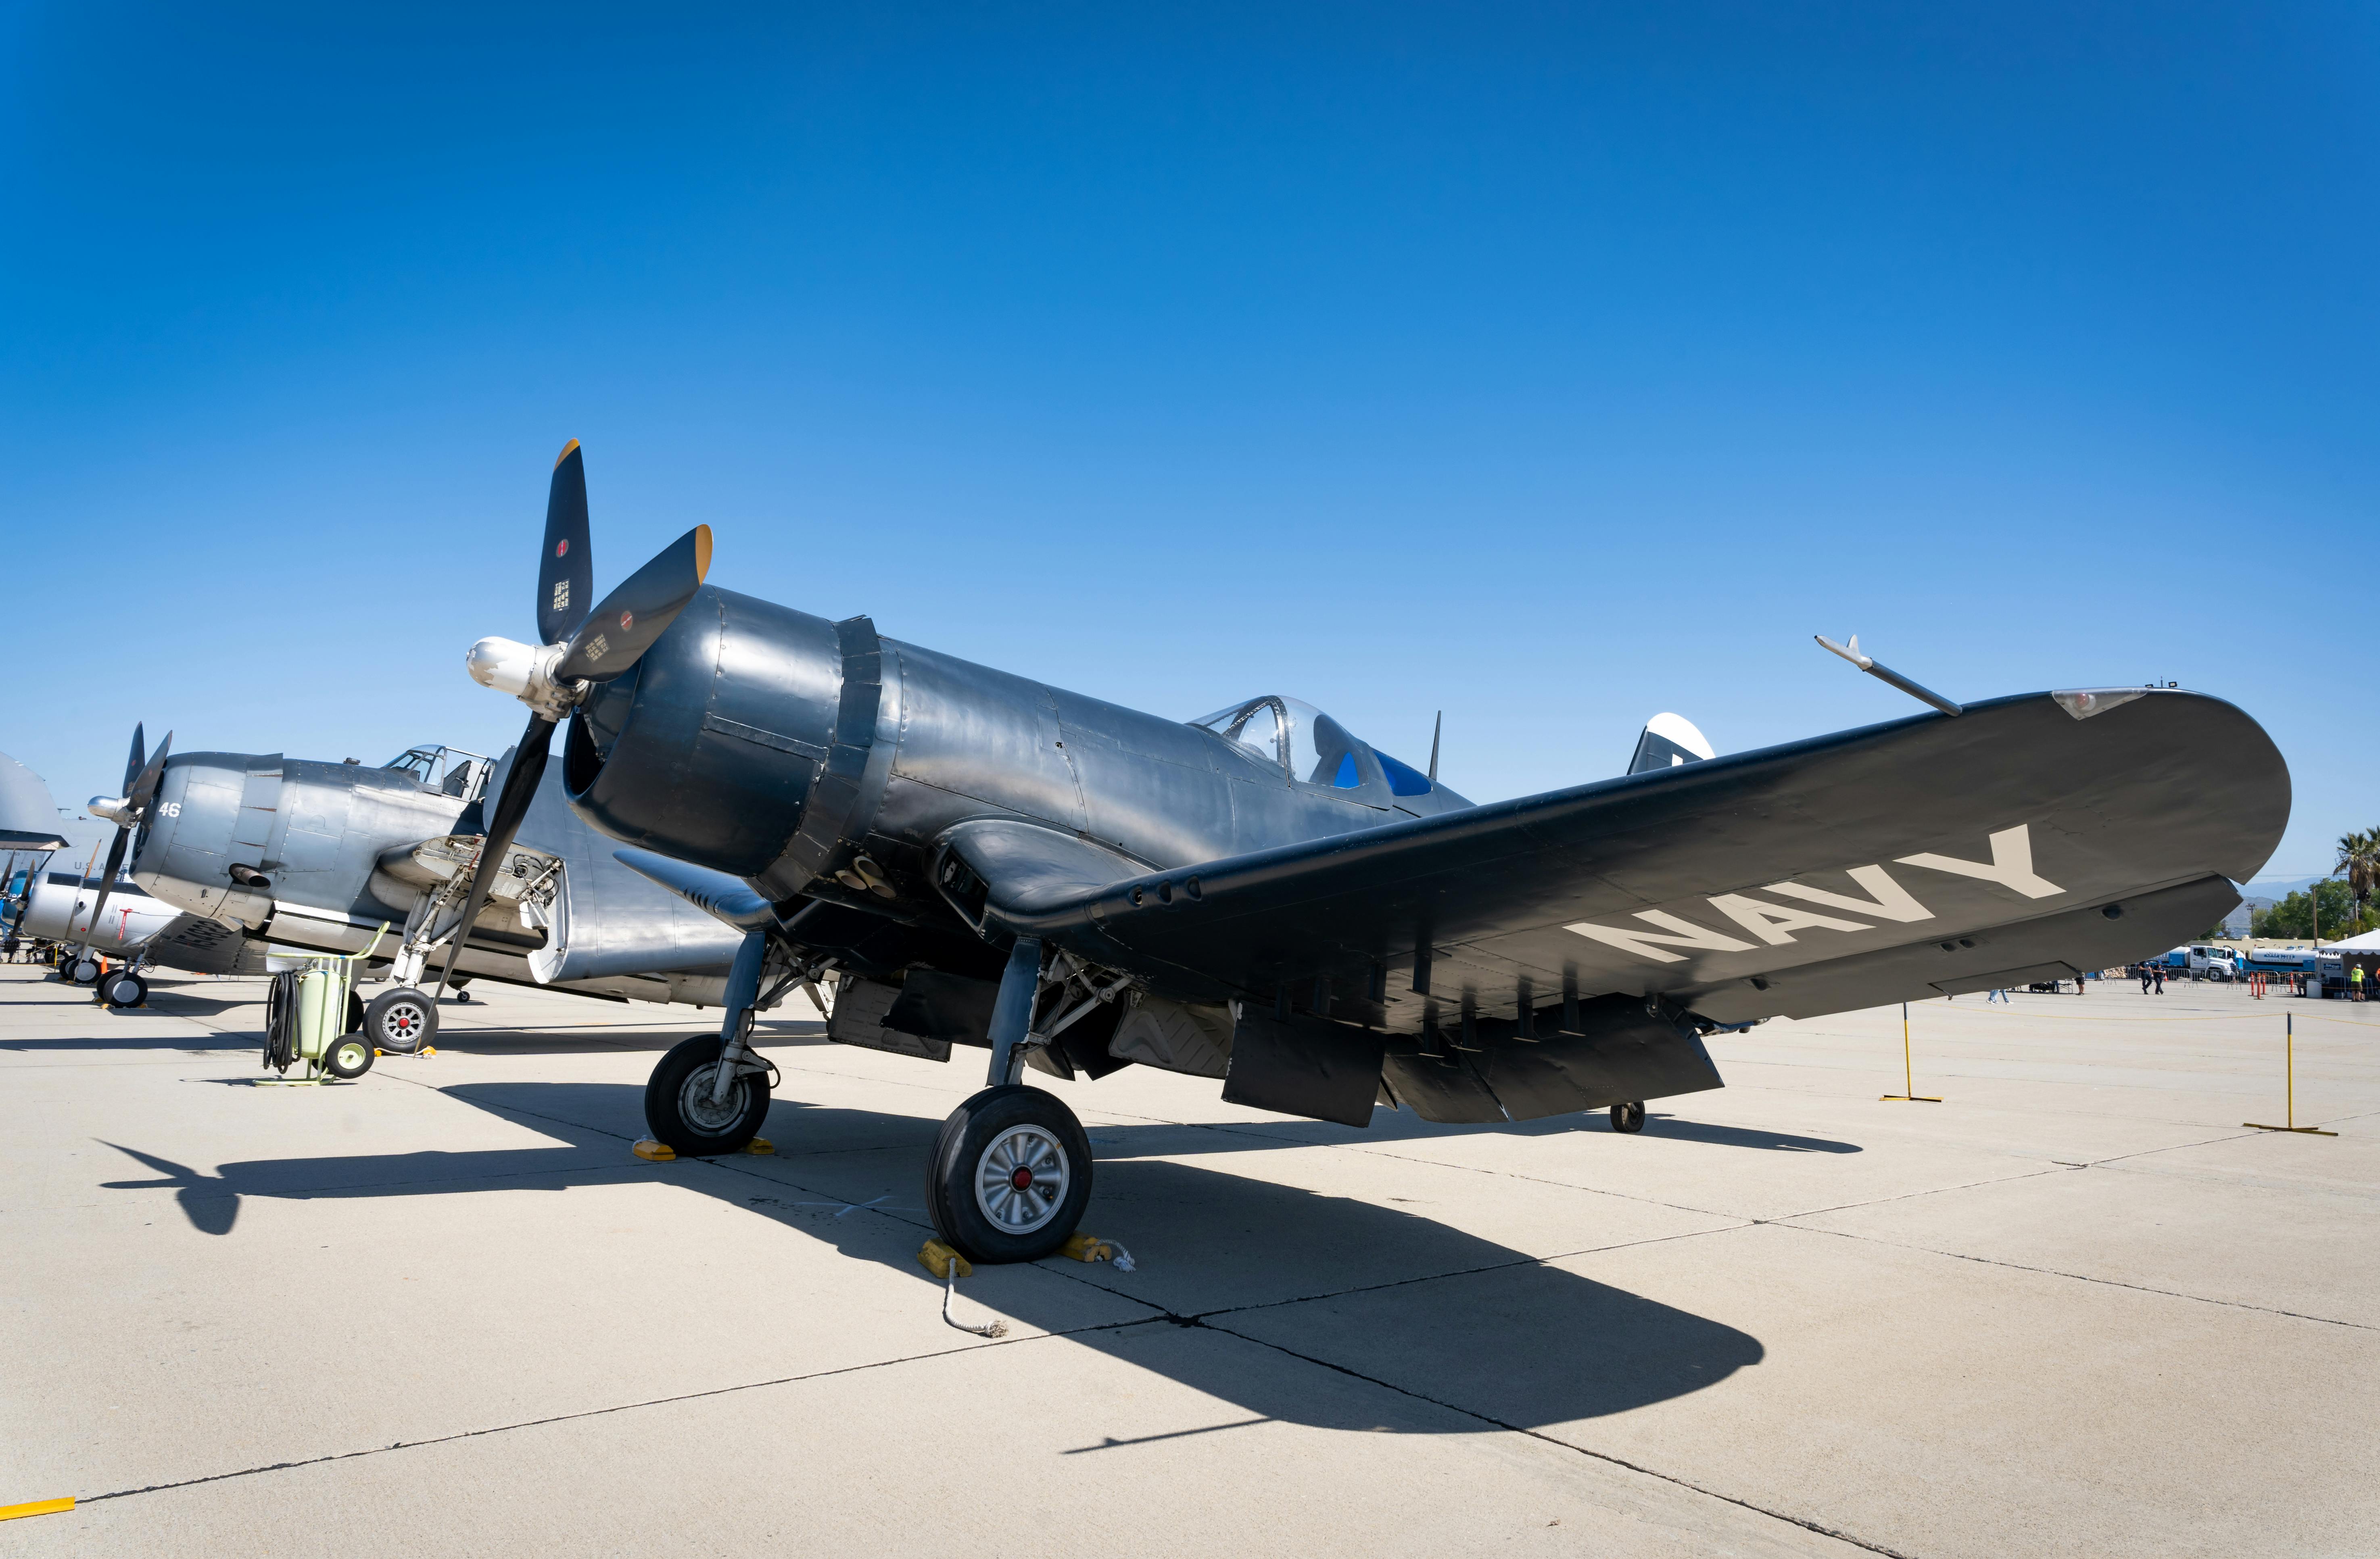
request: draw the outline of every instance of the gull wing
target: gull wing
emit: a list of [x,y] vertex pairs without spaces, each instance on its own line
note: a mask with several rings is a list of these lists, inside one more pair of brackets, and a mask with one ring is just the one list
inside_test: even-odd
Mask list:
[[2276,847],[2289,813],[2290,782],[2280,754],[2255,721],[2220,699],[2171,690],[2103,689],[2016,696],[1828,736],[1081,889],[1069,895],[999,891],[1004,862],[960,843],[956,851],[991,884],[981,911],[1001,930],[1041,936],[1184,1001],[1239,999],[1409,1035],[1457,1021],[1525,1034],[1598,994],[1655,998],[1719,1024],[1818,1014],[2019,982],[2111,965],[2170,946],[2217,920]]

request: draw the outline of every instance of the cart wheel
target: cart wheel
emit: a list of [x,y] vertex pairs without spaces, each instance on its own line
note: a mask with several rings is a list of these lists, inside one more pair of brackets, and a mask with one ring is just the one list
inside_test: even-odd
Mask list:
[[348,1080],[360,1076],[371,1068],[375,1055],[374,1047],[359,1033],[350,1033],[336,1040],[329,1046],[322,1057],[323,1069],[334,1077]]
[[431,996],[414,988],[400,988],[382,993],[367,1005],[361,1028],[365,1043],[393,1054],[413,1054],[432,1041],[438,1029],[438,1017]]

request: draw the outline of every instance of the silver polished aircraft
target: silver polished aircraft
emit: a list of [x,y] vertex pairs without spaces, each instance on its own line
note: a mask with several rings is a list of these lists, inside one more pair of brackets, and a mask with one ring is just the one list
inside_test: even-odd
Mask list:
[[2095,688],[1956,705],[1857,654],[1855,664],[1935,705],[1918,716],[1752,752],[1707,758],[1675,726],[1648,728],[1630,775],[1475,807],[1297,700],[1264,693],[1188,723],[1146,714],[880,636],[866,615],[833,621],[704,585],[710,535],[698,526],[591,608],[584,460],[574,440],[554,466],[534,604],[539,644],[483,639],[467,657],[474,678],[528,702],[532,717],[491,815],[485,862],[504,860],[565,720],[564,790],[579,816],[632,848],[622,857],[743,933],[721,1034],[681,1043],[656,1066],[646,1097],[653,1134],[683,1154],[729,1151],[751,1138],[769,1104],[766,1065],[749,1047],[752,1005],[832,973],[839,982],[831,1038],[941,1060],[955,1043],[990,1048],[989,1084],[947,1120],[928,1165],[928,1203],[942,1236],[975,1259],[1034,1260],[1064,1240],[1088,1198],[1092,1163],[1080,1125],[1054,1095],[1018,1084],[1021,1066],[1093,1078],[1135,1062],[1221,1079],[1227,1100],[1361,1127],[1383,1105],[1443,1121],[1497,1122],[1609,1106],[1624,1130],[1643,1122],[1643,1100],[1721,1085],[1699,1035],[1775,1015],[1809,1016],[2120,964],[2217,919],[2273,850],[2289,810],[2287,768],[2258,725],[2225,701],[2175,690]]
[[[363,1029],[376,1048],[410,1053],[435,1037],[437,1005],[416,985],[434,957],[458,986],[477,978],[614,999],[720,1005],[740,936],[619,864],[548,785],[495,865],[460,945],[461,907],[482,841],[480,794],[502,765],[447,747],[417,747],[380,768],[253,754],[159,752],[143,764],[137,730],[126,796],[92,798],[90,810],[119,824],[105,872],[90,880],[73,927],[159,965],[221,971],[259,968],[265,943],[309,951],[355,954],[376,944],[395,980],[366,1007]],[[118,935],[117,920],[178,915],[174,929],[137,944]],[[128,908],[112,873],[128,851],[140,909]],[[182,943],[204,932],[211,940],[197,958]],[[30,929],[47,925],[38,897]]]

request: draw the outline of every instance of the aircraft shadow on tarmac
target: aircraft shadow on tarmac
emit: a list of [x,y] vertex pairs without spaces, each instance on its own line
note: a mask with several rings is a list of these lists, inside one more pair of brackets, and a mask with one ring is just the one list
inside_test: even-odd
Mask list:
[[[1134,1244],[1178,1252],[1227,1248],[1254,1292],[1200,1311],[1208,1324],[1233,1333],[1238,1305],[1257,1319],[1285,1314],[1306,1303],[1337,1308],[1315,1318],[1318,1336],[1369,1330],[1394,1338],[1397,1375],[1468,1381],[1494,1401],[1497,1420],[1531,1427],[1619,1413],[1701,1390],[1763,1358],[1762,1344],[1735,1328],[1563,1270],[1416,1213],[1145,1155],[1181,1151],[1184,1126],[1100,1126],[1092,1129],[1100,1164],[1087,1227],[1128,1223]],[[690,1165],[650,1166],[627,1158],[624,1133],[641,1135],[642,1088],[622,1084],[509,1082],[456,1086],[442,1092],[558,1139],[562,1145],[237,1162],[209,1175],[129,1146],[110,1143],[160,1177],[110,1182],[107,1189],[172,1189],[193,1227],[213,1236],[232,1234],[242,1199],[417,1196],[648,1183],[659,1173],[689,1192],[722,1200],[792,1236],[823,1239],[855,1260],[876,1261],[930,1284],[912,1261],[917,1240],[930,1231],[912,1185],[938,1121],[778,1101],[763,1130],[788,1151],[781,1158],[717,1160],[726,1174]],[[1274,1419],[1377,1431],[1376,1415],[1354,1421],[1346,1394],[1301,1391],[1301,1371],[1251,1365],[1245,1349],[1137,1346],[1151,1324],[1189,1322],[1116,1283],[1110,1291],[1150,1309],[1149,1322],[1069,1332],[1070,1338]],[[1082,1297],[1040,1284],[1004,1285],[1000,1309],[1028,1326],[1078,1327]],[[1210,1131],[1199,1149],[1299,1145]],[[1471,1432],[1479,1426],[1428,1415],[1429,1432]],[[865,1194],[889,1183],[893,1205],[869,1205]]]

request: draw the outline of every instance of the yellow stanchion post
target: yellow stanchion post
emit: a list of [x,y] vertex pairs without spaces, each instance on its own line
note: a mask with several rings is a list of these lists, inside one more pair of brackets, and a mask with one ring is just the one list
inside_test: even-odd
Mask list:
[[2293,1055],[2293,1013],[2285,1016],[2285,1124],[2279,1127],[2244,1121],[2243,1127],[2260,1130],[2329,1137],[2336,1137],[2338,1133],[2310,1127],[2299,1127],[2294,1125]]
[[1913,1066],[1912,1061],[1909,1003],[1903,1002],[1904,1072],[1904,1094],[1880,1096],[1880,1102],[1943,1102],[1941,1098],[1934,1096],[1918,1096],[1913,1094]]

